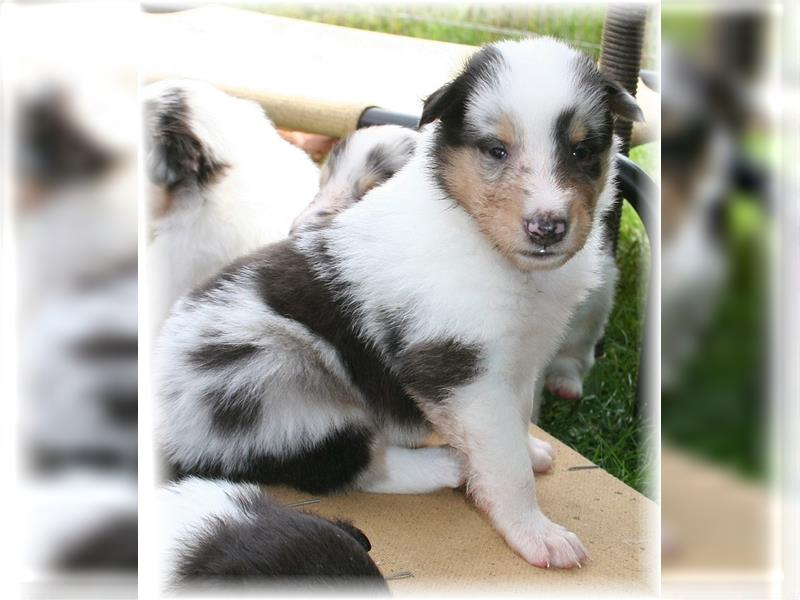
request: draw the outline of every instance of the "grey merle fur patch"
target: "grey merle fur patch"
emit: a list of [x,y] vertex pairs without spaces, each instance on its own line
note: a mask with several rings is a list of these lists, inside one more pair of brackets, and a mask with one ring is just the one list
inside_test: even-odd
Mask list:
[[227,367],[232,363],[244,360],[253,356],[259,350],[256,345],[247,343],[237,344],[212,342],[203,345],[189,353],[188,359],[194,366],[204,369],[218,369]]
[[413,345],[404,350],[398,357],[398,371],[401,379],[418,398],[435,402],[441,402],[447,399],[453,388],[465,385],[477,378],[483,370],[481,366],[481,350],[478,346],[453,340],[446,340]]

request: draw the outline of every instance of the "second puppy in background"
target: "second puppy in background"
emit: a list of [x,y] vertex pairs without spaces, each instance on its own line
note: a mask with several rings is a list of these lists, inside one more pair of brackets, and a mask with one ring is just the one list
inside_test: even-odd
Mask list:
[[609,317],[613,308],[616,285],[619,273],[615,258],[610,248],[604,247],[601,251],[600,269],[603,274],[603,283],[592,291],[576,310],[571,319],[565,336],[556,355],[545,370],[544,378],[538,382],[533,408],[532,421],[538,424],[543,400],[543,388],[563,400],[579,400],[583,395],[583,381],[595,363],[595,349],[604,334]]
[[143,91],[147,175],[152,185],[149,191],[149,268],[151,275],[153,325],[157,328],[166,317],[174,301],[236,258],[260,246],[286,237],[293,219],[307,204],[317,190],[319,171],[311,159],[300,149],[283,140],[257,104],[229,96],[211,85],[200,81],[179,80],[157,82]]
[[396,126],[379,126],[357,131],[335,145],[321,171],[301,149],[283,140],[257,104],[229,96],[207,83],[181,80],[158,82],[147,87],[144,92],[148,178],[152,184],[149,194],[151,284],[154,294],[152,323],[159,328],[175,300],[239,257],[263,245],[285,238],[289,234],[320,226],[395,174],[412,156],[419,133]]

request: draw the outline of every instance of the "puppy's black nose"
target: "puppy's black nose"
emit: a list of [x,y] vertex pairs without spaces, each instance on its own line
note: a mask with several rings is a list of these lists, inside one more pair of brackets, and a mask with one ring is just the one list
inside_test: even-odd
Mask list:
[[543,213],[534,215],[529,218],[524,219],[523,224],[528,238],[534,243],[545,247],[555,244],[563,239],[566,235],[568,228],[568,222],[564,217],[550,213]]

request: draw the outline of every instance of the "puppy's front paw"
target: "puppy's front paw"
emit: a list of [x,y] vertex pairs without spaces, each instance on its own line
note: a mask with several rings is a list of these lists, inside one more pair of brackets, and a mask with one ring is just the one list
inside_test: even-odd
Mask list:
[[528,447],[534,473],[543,473],[549,471],[554,463],[555,458],[555,454],[550,444],[529,435],[528,440]]
[[588,559],[588,553],[576,535],[563,527],[551,521],[541,513],[537,513],[527,522],[513,526],[505,534],[505,538],[509,546],[532,565],[543,568],[570,568],[579,567]]

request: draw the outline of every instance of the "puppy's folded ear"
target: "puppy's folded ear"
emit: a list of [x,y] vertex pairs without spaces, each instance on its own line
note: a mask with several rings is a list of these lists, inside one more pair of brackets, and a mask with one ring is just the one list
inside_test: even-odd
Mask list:
[[463,119],[467,101],[473,90],[481,83],[487,83],[496,79],[498,70],[502,62],[501,53],[492,45],[484,47],[470,57],[460,74],[452,81],[446,84],[427,97],[424,102],[422,115],[418,127],[420,128],[436,119],[447,120],[454,120],[453,124],[458,126]]
[[419,128],[441,117],[448,105],[454,102],[451,91],[454,81],[443,86],[428,96],[424,101],[422,115],[418,127]]
[[644,114],[633,96],[629,93],[619,84],[611,80],[607,80],[607,95],[610,111],[618,118],[633,122],[645,122]]

